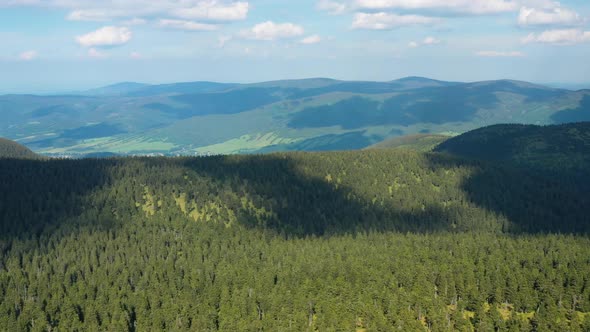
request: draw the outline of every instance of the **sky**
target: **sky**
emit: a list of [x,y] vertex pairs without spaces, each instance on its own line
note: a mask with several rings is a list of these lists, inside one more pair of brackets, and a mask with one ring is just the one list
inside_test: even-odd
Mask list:
[[0,0],[0,93],[37,93],[81,90],[121,82],[165,83],[190,81],[247,82],[318,77],[342,79],[387,81],[407,76],[420,76],[453,81],[476,81],[508,78],[535,82],[576,84],[590,81],[590,1],[583,0],[392,0],[56,0]]

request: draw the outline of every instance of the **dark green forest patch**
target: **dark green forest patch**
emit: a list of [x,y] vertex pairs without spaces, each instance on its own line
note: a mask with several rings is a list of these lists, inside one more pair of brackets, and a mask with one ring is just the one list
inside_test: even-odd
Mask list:
[[78,140],[85,139],[90,139],[94,138],[107,137],[125,133],[128,132],[120,127],[121,126],[105,123],[102,123],[94,125],[86,126],[72,129],[64,130],[60,136],[61,138]]
[[366,131],[358,131],[342,134],[335,134],[325,135],[304,140],[300,142],[270,146],[257,151],[259,153],[264,153],[282,151],[337,151],[361,149],[367,147],[379,139],[376,137],[370,137],[366,135]]
[[[280,90],[276,88],[245,88],[219,93],[186,94],[171,97],[173,100],[188,105],[185,107],[177,109],[177,116],[181,118],[196,116],[215,114],[234,114],[243,112],[282,100],[277,94]],[[171,108],[166,111],[171,111]]]
[[552,119],[555,123],[559,124],[571,122],[575,122],[590,121],[590,96],[584,96],[578,108],[572,109],[568,109],[560,111],[552,115]]
[[[453,330],[584,331],[590,324],[590,287],[585,287],[590,270],[588,198],[574,184],[534,177],[517,170],[437,153],[425,154],[402,150],[327,153],[287,153],[253,156],[219,156],[203,158],[121,158],[96,160],[0,161],[0,330],[95,330],[121,331],[168,330],[240,331],[245,330],[299,331],[312,330],[442,331]],[[556,231],[563,235],[545,235]]]

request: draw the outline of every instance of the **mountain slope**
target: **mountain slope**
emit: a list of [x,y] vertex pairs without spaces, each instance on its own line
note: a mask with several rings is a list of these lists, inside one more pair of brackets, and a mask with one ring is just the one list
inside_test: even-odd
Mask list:
[[4,158],[27,159],[38,159],[41,157],[36,154],[28,148],[16,142],[2,138],[0,138],[0,158]]
[[418,151],[426,152],[431,151],[437,146],[451,137],[444,135],[420,134],[416,135],[404,136],[391,138],[378,143],[367,148],[370,149],[408,149]]
[[121,86],[121,93],[87,96],[0,96],[0,109],[4,117],[0,120],[0,135],[22,142],[36,151],[55,155],[84,155],[89,153],[148,154],[183,155],[303,150],[346,150],[366,147],[390,137],[425,133],[463,133],[483,126],[501,123],[550,124],[584,119],[590,112],[590,91],[574,91],[555,89],[524,82],[506,80],[468,83],[446,82],[414,77],[387,82],[340,81],[327,79],[288,80],[248,84],[230,84],[202,82],[141,86]]
[[590,270],[590,216],[587,212],[590,198],[577,191],[576,184],[532,176],[526,172],[442,154],[390,149],[331,153],[285,153],[250,156],[221,156],[194,158],[127,158],[35,161],[0,158],[0,330],[94,330],[123,331],[182,330],[193,331],[362,331],[426,331],[512,329],[518,331],[584,331],[590,324],[590,302],[563,299],[590,299],[590,287],[583,287]]
[[590,122],[545,126],[523,125],[496,125],[475,130],[450,139],[437,146],[435,151],[448,153],[458,156],[489,161],[517,167],[542,176],[567,178],[572,182],[576,182],[590,189]]

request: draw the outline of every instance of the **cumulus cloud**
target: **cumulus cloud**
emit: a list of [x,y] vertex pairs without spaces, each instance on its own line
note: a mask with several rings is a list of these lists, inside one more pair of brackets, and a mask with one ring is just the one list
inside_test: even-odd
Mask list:
[[556,30],[548,30],[538,34],[534,33],[529,34],[528,36],[522,39],[522,43],[540,43],[562,45],[569,45],[582,43],[586,42],[590,42],[590,31],[584,31],[580,29],[558,29]]
[[190,21],[182,20],[162,19],[158,21],[158,26],[160,27],[174,29],[189,31],[213,31],[218,29],[218,26],[211,24],[207,24]]
[[159,17],[177,18],[190,20],[194,19],[216,21],[234,21],[246,19],[249,9],[249,3],[245,1],[223,0],[160,0],[156,1],[148,0],[128,0],[110,1],[88,0],[0,0],[0,5],[22,5],[65,8],[71,10],[67,16],[68,20],[87,21],[107,21],[115,19],[121,19]]
[[19,59],[23,61],[30,61],[35,59],[38,57],[38,53],[37,52],[33,50],[29,50],[29,51],[22,52],[19,56]]
[[405,26],[422,25],[433,25],[442,21],[438,18],[416,15],[401,15],[383,12],[379,12],[377,13],[359,13],[355,14],[352,25],[353,29],[385,30],[393,29]]
[[513,0],[356,0],[355,3],[358,8],[365,9],[374,9],[378,10],[389,9],[414,10],[421,10],[440,11],[480,15],[485,14],[494,14],[514,11],[518,9],[518,4]]
[[260,23],[251,28],[247,30],[242,30],[240,34],[243,37],[249,39],[271,41],[281,39],[286,39],[298,37],[303,35],[305,31],[303,27],[296,25],[292,23],[275,23],[271,21]]
[[519,14],[518,21],[519,25],[523,26],[540,25],[575,25],[579,24],[583,21],[579,14],[573,11],[559,7],[548,9],[541,9],[522,7]]
[[509,52],[501,51],[481,51],[474,53],[478,56],[483,57],[524,57],[525,55],[524,53],[517,51],[507,51]]
[[316,44],[322,41],[321,37],[318,35],[312,35],[307,37],[306,37],[301,40],[300,43],[305,44]]
[[127,43],[131,40],[132,36],[131,30],[126,27],[106,26],[90,33],[76,37],[76,41],[81,45],[85,47],[102,47],[117,46],[122,45]]

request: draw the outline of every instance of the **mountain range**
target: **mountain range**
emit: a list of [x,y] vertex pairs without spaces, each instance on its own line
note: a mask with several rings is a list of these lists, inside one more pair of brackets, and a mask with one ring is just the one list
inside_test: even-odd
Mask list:
[[0,95],[0,135],[19,142],[42,154],[64,156],[112,154],[131,155],[191,155],[253,153],[299,150],[303,151],[346,150],[364,148],[393,137],[416,134],[440,134],[452,136],[485,126],[501,123],[513,123],[546,125],[590,120],[590,90],[573,91],[548,87],[520,81],[504,80],[468,83],[439,81],[417,76],[386,82],[344,81],[322,78],[245,84],[200,82],[153,85],[129,82],[65,95],[40,96],[32,95]]

